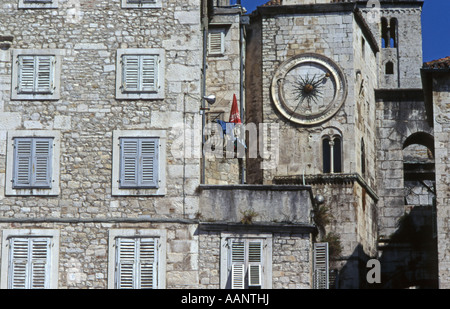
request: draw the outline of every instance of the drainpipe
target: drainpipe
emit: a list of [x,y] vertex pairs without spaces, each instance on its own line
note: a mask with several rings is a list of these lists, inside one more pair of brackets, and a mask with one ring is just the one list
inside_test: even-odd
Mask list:
[[201,108],[202,118],[202,145],[201,152],[202,150],[201,169],[201,178],[200,183],[205,185],[205,158],[204,149],[205,139],[204,132],[206,124],[205,105],[205,101],[204,97],[206,96],[206,75],[207,65],[206,60],[207,46],[208,24],[208,19],[207,12],[208,8],[206,3],[203,8],[202,24],[203,30],[203,57],[202,70],[201,93],[201,104],[202,110]]

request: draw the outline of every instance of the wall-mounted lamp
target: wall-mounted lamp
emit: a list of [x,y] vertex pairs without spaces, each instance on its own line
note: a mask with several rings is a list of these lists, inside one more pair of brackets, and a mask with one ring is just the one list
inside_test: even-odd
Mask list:
[[[213,105],[216,101],[216,96],[214,95],[207,95],[209,96],[204,96],[203,98],[209,105]],[[201,107],[200,110],[208,110],[211,108],[205,107]]]

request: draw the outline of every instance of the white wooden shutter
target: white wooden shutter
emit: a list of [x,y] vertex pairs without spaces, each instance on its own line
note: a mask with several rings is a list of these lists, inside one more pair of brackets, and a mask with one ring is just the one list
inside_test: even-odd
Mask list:
[[19,64],[19,73],[18,80],[19,78],[18,87],[18,93],[31,93],[34,91],[35,75],[35,56],[19,56],[18,60]]
[[156,238],[116,238],[116,287],[120,289],[150,289],[157,288],[158,242]]
[[142,70],[141,79],[141,86],[140,91],[147,92],[152,92],[157,91],[158,86],[157,83],[158,57],[153,55],[146,55],[141,57],[141,66]]
[[140,282],[139,287],[142,289],[153,289],[157,287],[157,265],[158,258],[157,253],[158,243],[157,239],[147,238],[140,238],[139,263],[139,269],[140,273],[139,276]]
[[53,75],[54,57],[50,56],[39,56],[35,58],[37,62],[36,68],[37,67],[35,87],[35,92],[40,93],[53,93]]
[[249,266],[248,273],[248,286],[262,286],[262,241],[256,240],[249,240],[248,251],[248,262]]
[[223,54],[224,52],[224,43],[223,45],[224,37],[224,33],[223,31],[219,31],[215,30],[217,31],[212,31],[209,33],[208,48],[209,54],[213,55],[218,54]]
[[119,289],[134,289],[135,276],[136,270],[135,271],[136,261],[136,243],[135,239],[123,238],[117,238],[116,241],[116,287]]
[[329,289],[328,284],[329,278],[328,280],[329,275],[328,274],[329,270],[328,243],[314,243],[313,260],[313,267],[314,271],[313,286],[316,289]]
[[244,289],[245,281],[245,242],[240,240],[231,240],[231,289]]
[[9,289],[27,289],[28,258],[29,250],[29,243],[28,239],[24,238],[11,238],[10,241],[10,257],[11,255],[9,266]]
[[19,64],[18,87],[18,93],[53,93],[53,79],[54,63],[55,59],[54,56],[44,56],[28,55],[26,56],[19,56],[18,60]]
[[30,287],[33,289],[43,289],[47,287],[47,283],[48,281],[47,276],[48,272],[47,267],[48,269],[49,249],[50,243],[48,238],[30,238],[31,246],[31,274]]
[[138,55],[125,55],[122,57],[123,67],[123,91],[128,92],[135,92],[139,91],[140,83],[140,59]]
[[51,243],[51,239],[47,237],[25,238],[15,237],[10,239],[10,253],[9,288],[16,289],[43,289],[48,287],[49,279],[50,249]]

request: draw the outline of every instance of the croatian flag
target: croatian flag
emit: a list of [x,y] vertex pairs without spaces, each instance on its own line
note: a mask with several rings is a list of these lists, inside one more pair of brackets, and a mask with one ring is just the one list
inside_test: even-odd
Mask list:
[[231,123],[241,123],[241,121],[239,109],[238,107],[236,95],[234,93],[233,98],[233,99],[231,111],[229,121]]

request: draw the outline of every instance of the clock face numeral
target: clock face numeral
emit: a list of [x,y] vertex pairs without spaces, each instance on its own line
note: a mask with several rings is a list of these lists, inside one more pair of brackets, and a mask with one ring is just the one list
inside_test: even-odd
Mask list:
[[307,54],[294,57],[285,62],[279,67],[272,81],[272,97],[276,107],[287,120],[300,124],[311,125],[322,122],[330,118],[337,112],[344,102],[346,97],[346,87],[345,78],[338,66],[329,59],[323,56],[312,54]]

